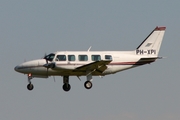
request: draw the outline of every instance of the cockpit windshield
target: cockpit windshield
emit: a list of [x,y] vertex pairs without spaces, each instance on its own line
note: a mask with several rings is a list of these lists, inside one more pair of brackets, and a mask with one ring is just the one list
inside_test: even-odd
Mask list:
[[52,53],[48,55],[43,58],[47,60],[49,61],[52,61],[54,58],[55,54]]

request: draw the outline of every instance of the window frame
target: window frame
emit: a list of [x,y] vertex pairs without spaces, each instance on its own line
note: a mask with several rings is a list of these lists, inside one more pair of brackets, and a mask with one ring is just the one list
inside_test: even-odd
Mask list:
[[[58,54],[55,59],[56,61],[62,61],[60,62],[67,61],[67,56],[64,54]],[[65,56],[65,60],[63,59],[59,59],[58,56]],[[57,59],[58,57],[58,60]]]
[[[76,56],[72,54],[67,55],[68,57],[68,61],[76,61]],[[69,58],[70,56],[74,56],[74,60],[70,60]]]
[[[92,54],[91,56],[91,60],[94,61],[100,61],[101,59],[101,55],[96,54]],[[93,60],[93,58],[96,57],[98,57],[98,60],[94,60],[96,59]],[[99,58],[100,58],[100,59],[99,60]],[[93,56],[94,56],[94,57],[93,57]]]
[[[79,56],[78,54],[78,60],[81,61],[88,61],[88,55],[84,54],[80,54]],[[82,60],[79,58],[82,56],[83,56],[87,59]]]
[[[104,58],[105,56],[105,60],[112,60],[112,55],[105,55]],[[107,58],[108,57],[110,58]]]
[[49,61],[53,61],[55,57],[55,54],[54,53],[50,53],[50,54],[45,56],[44,59],[48,60]]

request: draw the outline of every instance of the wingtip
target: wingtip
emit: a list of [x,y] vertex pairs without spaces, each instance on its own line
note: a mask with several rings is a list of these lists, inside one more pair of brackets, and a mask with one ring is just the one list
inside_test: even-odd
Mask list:
[[155,31],[162,31],[166,29],[166,27],[165,26],[161,27],[158,27],[158,25],[155,29]]

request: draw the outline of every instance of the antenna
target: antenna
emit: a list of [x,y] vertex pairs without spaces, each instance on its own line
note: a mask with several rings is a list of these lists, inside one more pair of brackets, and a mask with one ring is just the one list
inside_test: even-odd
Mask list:
[[92,46],[91,45],[87,51],[89,52]]

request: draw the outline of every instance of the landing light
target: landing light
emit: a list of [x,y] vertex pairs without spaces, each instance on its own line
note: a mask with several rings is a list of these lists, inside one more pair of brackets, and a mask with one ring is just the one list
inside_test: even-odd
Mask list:
[[31,77],[33,75],[30,73],[29,72],[28,77]]

